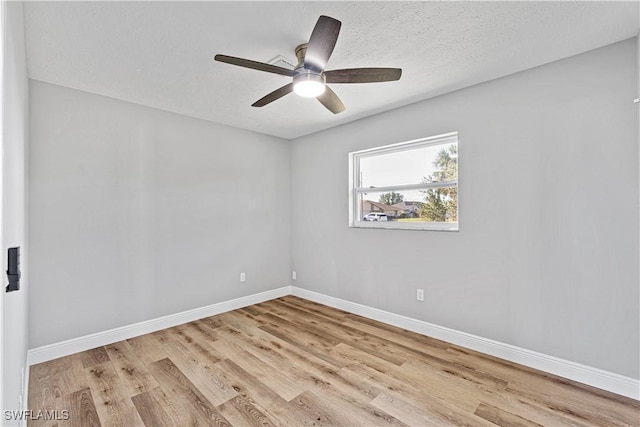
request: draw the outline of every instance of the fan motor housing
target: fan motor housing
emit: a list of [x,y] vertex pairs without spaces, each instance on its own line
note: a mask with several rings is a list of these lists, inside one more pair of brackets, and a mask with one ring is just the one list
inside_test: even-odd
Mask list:
[[295,51],[298,62],[293,75],[294,91],[299,95],[305,97],[314,97],[319,95],[324,92],[324,87],[326,84],[326,80],[323,71],[305,67],[304,61],[308,44],[304,43],[296,47]]

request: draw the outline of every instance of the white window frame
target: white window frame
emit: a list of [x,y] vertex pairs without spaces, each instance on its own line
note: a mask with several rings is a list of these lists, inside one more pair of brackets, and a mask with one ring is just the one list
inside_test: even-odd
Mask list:
[[460,194],[458,190],[458,222],[400,222],[396,221],[380,222],[362,221],[361,205],[359,196],[368,192],[372,192],[372,188],[357,187],[360,183],[360,159],[373,156],[434,146],[456,143],[458,147],[458,179],[450,181],[376,187],[374,192],[399,192],[409,190],[423,190],[454,187],[458,188],[459,176],[459,158],[460,154],[458,132],[453,132],[394,144],[349,153],[349,227],[354,228],[385,229],[420,230],[453,231],[459,231],[459,212]]

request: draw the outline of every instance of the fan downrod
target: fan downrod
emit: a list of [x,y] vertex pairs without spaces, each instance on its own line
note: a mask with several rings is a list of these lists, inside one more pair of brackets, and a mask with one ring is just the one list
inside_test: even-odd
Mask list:
[[295,49],[295,54],[298,61],[296,68],[300,67],[304,65],[304,61],[308,44],[309,43],[305,43],[298,45]]

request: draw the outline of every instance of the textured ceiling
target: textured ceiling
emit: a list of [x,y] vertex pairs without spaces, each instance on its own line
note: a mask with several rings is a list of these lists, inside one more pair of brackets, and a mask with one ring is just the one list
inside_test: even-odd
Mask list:
[[[229,125],[290,139],[576,54],[635,36],[639,30],[639,2],[293,2],[24,2],[25,13],[28,71],[31,78]],[[327,69],[380,66],[403,68],[403,76],[399,82],[332,86],[348,109],[342,114],[333,115],[314,99],[305,99],[291,94],[263,108],[250,107],[253,102],[290,81],[287,77],[245,69],[213,61],[213,55],[220,53],[266,62],[280,54],[294,63],[294,48],[307,40],[320,14],[328,15],[342,21],[341,33]]]

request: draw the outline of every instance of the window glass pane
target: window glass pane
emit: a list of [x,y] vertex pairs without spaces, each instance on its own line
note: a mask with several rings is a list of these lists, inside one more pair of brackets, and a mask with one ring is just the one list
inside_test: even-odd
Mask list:
[[389,192],[369,191],[357,194],[359,206],[359,220],[369,222],[394,221],[407,223],[412,222],[424,223],[441,222],[454,223],[458,221],[458,188],[452,187],[407,191]]
[[399,185],[418,184],[424,182],[435,182],[457,180],[457,143],[430,146],[363,157],[360,158],[360,187],[370,188]]

